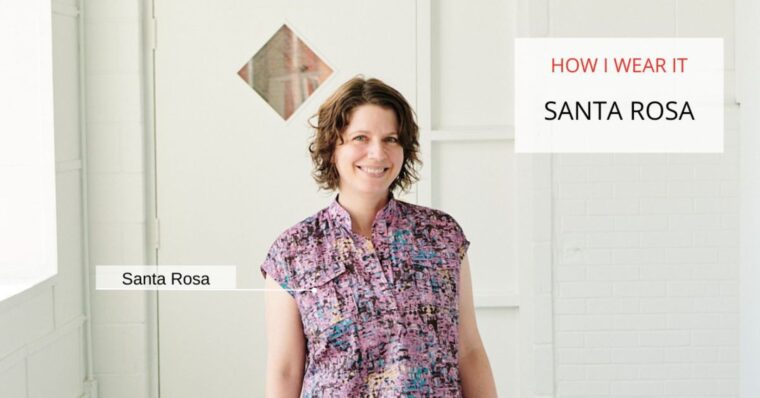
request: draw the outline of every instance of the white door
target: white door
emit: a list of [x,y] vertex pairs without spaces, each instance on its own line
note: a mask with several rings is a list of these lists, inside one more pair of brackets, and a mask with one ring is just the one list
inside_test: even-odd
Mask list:
[[[509,91],[509,82],[495,82],[509,75],[507,48],[492,51],[488,37],[468,36],[484,29],[501,37],[499,43],[509,42],[515,30],[503,31],[501,25],[513,22],[515,3],[484,2],[494,10],[483,13],[457,1],[401,0],[241,1],[155,0],[157,42],[155,63],[156,113],[157,214],[160,221],[160,246],[157,256],[159,265],[237,265],[238,288],[259,288],[264,286],[258,268],[270,244],[281,231],[326,206],[333,195],[316,192],[306,145],[312,133],[306,122],[323,100],[342,82],[359,73],[382,79],[399,89],[419,112],[426,169],[418,189],[401,199],[447,210],[460,221],[473,244],[470,249],[479,322],[502,397],[532,396],[533,351],[533,319],[523,285],[530,286],[530,261],[522,261],[525,272],[518,272],[519,236],[531,236],[517,226],[515,189],[516,165],[511,143],[511,113],[497,113],[513,101],[488,100],[492,88]],[[233,292],[160,292],[158,301],[160,397],[263,397],[265,350],[262,291]],[[283,91],[281,81],[272,78],[269,89],[254,90],[240,77],[262,72],[257,63],[244,66],[285,24],[329,66],[333,74],[299,107],[281,104],[302,96],[303,92]],[[497,58],[476,60],[469,57],[478,52]],[[457,23],[459,16],[465,17],[469,8],[469,22]],[[269,95],[272,107],[258,93]],[[455,47],[465,49],[465,54],[454,53]]]
[[[239,288],[264,287],[258,267],[278,233],[327,205],[332,195],[318,194],[312,178],[306,143],[312,132],[306,123],[322,101],[344,81],[359,73],[380,78],[397,88],[415,104],[415,2],[404,0],[358,2],[352,0],[310,1],[156,0],[156,120],[157,214],[160,221],[160,247],[157,260],[160,265],[237,265]],[[159,297],[159,353],[161,398],[263,397],[265,346],[262,292],[244,291],[240,292],[160,292]],[[286,120],[237,74],[240,69],[285,24],[333,70],[333,74]]]

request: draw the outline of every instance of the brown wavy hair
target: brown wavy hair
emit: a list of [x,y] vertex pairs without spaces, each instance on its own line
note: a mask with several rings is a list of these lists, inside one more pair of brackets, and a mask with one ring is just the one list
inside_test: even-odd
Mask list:
[[308,147],[314,167],[312,174],[320,189],[334,190],[338,188],[340,177],[332,158],[336,146],[344,143],[342,134],[350,122],[350,118],[355,108],[365,104],[372,104],[394,111],[398,122],[399,141],[403,149],[404,159],[400,172],[389,188],[391,192],[398,188],[405,192],[419,179],[415,167],[422,164],[419,158],[419,134],[414,112],[406,100],[397,90],[375,78],[366,79],[362,76],[357,76],[342,84],[320,107],[317,113],[312,118],[317,117],[317,124],[309,123],[315,130],[314,136]]

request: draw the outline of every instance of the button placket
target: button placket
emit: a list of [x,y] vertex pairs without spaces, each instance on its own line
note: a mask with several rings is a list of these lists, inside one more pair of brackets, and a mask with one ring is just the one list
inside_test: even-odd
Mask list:
[[398,307],[393,290],[384,273],[372,241],[358,234],[354,234],[359,244],[357,245],[360,253],[360,257],[365,260],[363,265],[365,274],[369,278],[368,282],[371,287],[373,294],[377,295],[379,308],[384,308],[389,310],[396,311]]

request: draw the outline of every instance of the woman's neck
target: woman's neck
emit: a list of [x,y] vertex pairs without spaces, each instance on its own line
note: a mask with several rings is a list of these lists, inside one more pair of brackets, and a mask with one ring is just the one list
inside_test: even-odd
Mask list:
[[377,213],[389,202],[389,196],[388,192],[378,196],[374,196],[353,193],[349,191],[341,191],[338,198],[339,204],[350,214],[352,225],[352,230],[357,233],[366,237],[371,237],[372,233],[372,227]]

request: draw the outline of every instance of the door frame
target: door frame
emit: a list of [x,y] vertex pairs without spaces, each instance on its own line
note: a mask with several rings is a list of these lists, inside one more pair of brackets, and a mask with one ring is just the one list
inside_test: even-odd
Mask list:
[[[518,232],[516,260],[520,279],[518,294],[476,299],[476,308],[517,308],[520,314],[519,373],[521,382],[519,396],[547,398],[554,396],[555,350],[554,342],[552,264],[553,231],[552,218],[553,211],[551,175],[553,156],[549,154],[521,154],[516,157],[516,208],[523,210],[516,213]],[[142,49],[144,117],[146,175],[146,216],[147,264],[158,265],[160,227],[157,218],[157,195],[155,73],[156,23],[153,0],[142,0],[140,4],[143,45]],[[431,55],[431,0],[415,0],[417,13],[417,96],[416,109],[420,131],[423,164],[432,165],[431,150],[434,143],[445,141],[514,141],[514,126],[486,131],[445,131],[431,129],[431,80],[419,76],[430,76],[432,62]],[[157,291],[147,291],[146,326],[148,333],[149,397],[160,398],[159,323],[159,297]],[[515,0],[514,10],[518,18],[518,37],[537,37],[548,36],[548,1]],[[416,188],[417,204],[428,205],[432,202],[431,167],[421,169],[421,178]]]

